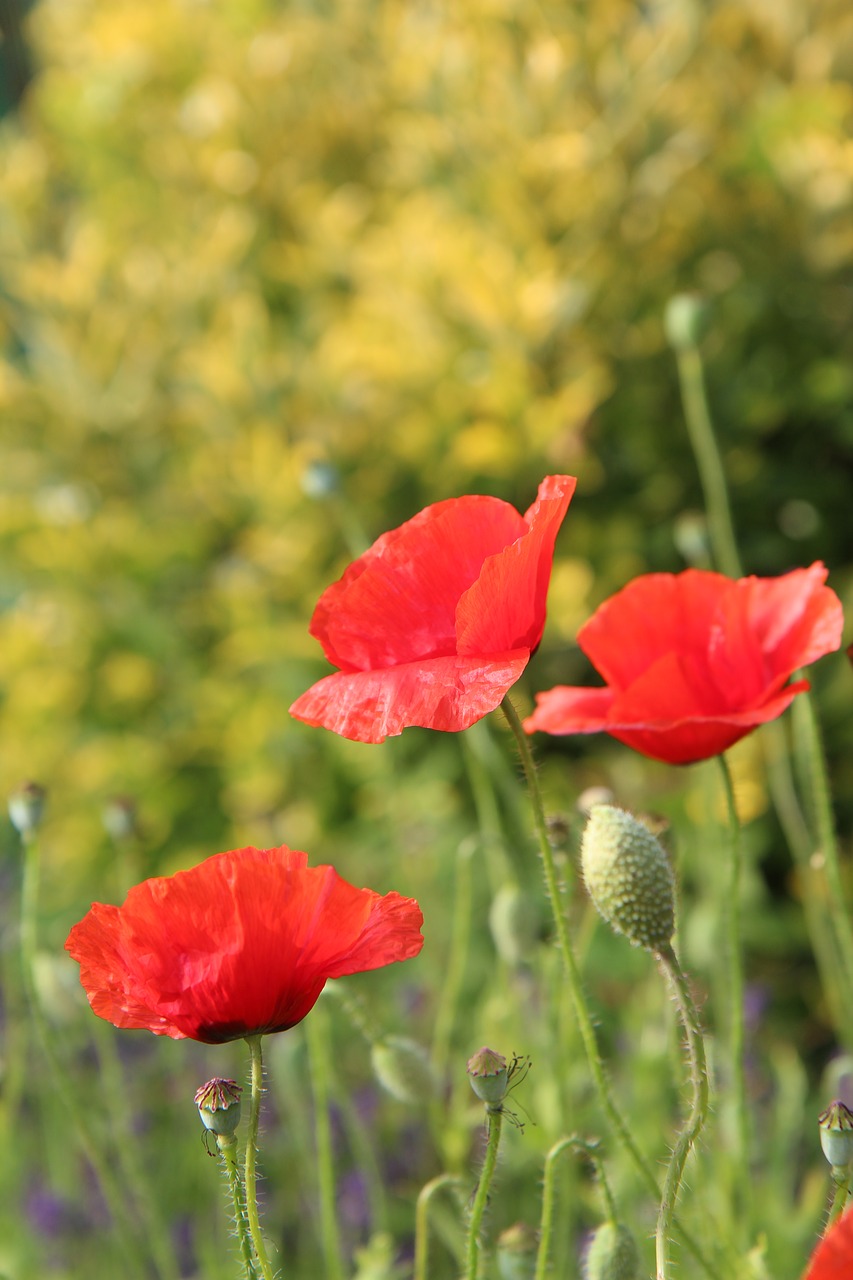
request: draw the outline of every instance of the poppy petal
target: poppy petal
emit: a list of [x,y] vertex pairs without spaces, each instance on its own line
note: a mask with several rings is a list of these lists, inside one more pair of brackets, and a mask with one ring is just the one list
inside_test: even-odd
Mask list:
[[460,598],[456,613],[457,650],[461,655],[525,648],[532,651],[539,644],[544,626],[546,600],[552,565],[555,540],[574,492],[576,481],[572,476],[546,477],[540,486],[538,499],[526,515],[528,527],[520,538],[485,560],[478,578]]
[[817,1245],[802,1280],[848,1280],[853,1274],[853,1212],[849,1211],[837,1220]]
[[298,719],[333,731],[348,739],[378,743],[412,725],[453,732],[461,731],[496,708],[523,671],[530,658],[529,649],[487,656],[445,656],[375,671],[334,673],[320,680],[296,700],[289,712]]

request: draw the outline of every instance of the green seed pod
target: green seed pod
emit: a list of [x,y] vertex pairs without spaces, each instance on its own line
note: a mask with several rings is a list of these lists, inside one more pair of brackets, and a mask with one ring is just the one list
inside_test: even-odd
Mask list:
[[633,1236],[623,1224],[608,1222],[598,1228],[593,1237],[585,1258],[585,1280],[640,1280],[641,1273],[639,1252]]
[[665,950],[669,946],[674,930],[674,878],[666,853],[659,842],[646,827],[630,814],[612,806],[600,805],[592,810],[582,838],[581,855],[584,879],[589,893],[598,911],[616,931],[627,936],[632,943],[654,952]]
[[197,1090],[194,1100],[198,1108],[200,1117],[205,1128],[218,1136],[230,1136],[235,1132],[240,1120],[242,1086],[232,1080],[223,1078],[213,1078]]
[[542,918],[538,901],[516,884],[505,884],[495,895],[489,913],[489,924],[496,950],[505,963],[517,967],[534,951],[541,934]]
[[404,1037],[389,1035],[375,1042],[371,1049],[371,1063],[377,1079],[384,1089],[400,1102],[416,1105],[429,1103],[438,1094],[438,1082],[426,1049],[414,1041]]
[[833,1168],[846,1168],[853,1160],[853,1113],[843,1102],[836,1100],[819,1116],[820,1139],[823,1152],[827,1160]]
[[669,301],[664,312],[664,327],[667,339],[673,349],[678,352],[697,346],[707,331],[709,324],[709,314],[708,305],[702,297],[696,294],[685,293],[674,295]]
[[467,1064],[467,1070],[472,1088],[476,1095],[489,1106],[499,1105],[505,1096],[508,1084],[508,1065],[505,1057],[487,1047],[483,1047],[470,1058]]
[[534,1228],[523,1222],[519,1222],[500,1233],[496,1243],[496,1253],[499,1273],[502,1280],[533,1280],[536,1270],[539,1235]]

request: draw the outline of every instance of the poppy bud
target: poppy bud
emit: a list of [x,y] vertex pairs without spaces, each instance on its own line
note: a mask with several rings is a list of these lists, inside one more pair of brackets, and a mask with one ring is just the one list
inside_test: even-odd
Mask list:
[[598,1228],[591,1241],[585,1259],[585,1280],[640,1280],[640,1259],[636,1243],[630,1231],[623,1224],[608,1222]]
[[706,302],[701,296],[691,293],[675,294],[667,304],[664,315],[664,328],[668,342],[677,353],[698,345],[707,331],[709,323],[709,310]]
[[46,789],[32,780],[24,783],[11,794],[8,801],[8,812],[13,825],[22,836],[26,837],[40,825],[43,815],[46,798]]
[[371,1061],[374,1073],[384,1089],[400,1102],[411,1104],[425,1104],[432,1100],[438,1092],[438,1083],[427,1051],[423,1046],[408,1038],[391,1035],[376,1041],[371,1048]]
[[674,929],[674,878],[668,859],[662,846],[646,827],[629,813],[611,806],[602,805],[593,809],[582,837],[581,858],[586,886],[598,911],[616,931],[627,936],[632,943],[655,953],[668,948]]
[[506,1093],[508,1081],[508,1069],[506,1057],[484,1046],[470,1058],[466,1068],[471,1082],[471,1086],[476,1095],[489,1106],[499,1106]]
[[109,799],[105,804],[101,812],[101,818],[104,829],[111,838],[117,842],[129,839],[137,834],[137,825],[136,806],[133,800],[124,796],[117,796]]
[[221,1078],[213,1078],[197,1090],[194,1098],[204,1127],[218,1136],[230,1136],[234,1134],[240,1120],[242,1087],[233,1080]]
[[821,1113],[818,1119],[821,1145],[825,1157],[833,1168],[846,1168],[853,1160],[853,1113],[843,1102],[836,1100],[830,1104],[828,1108]]
[[532,1280],[535,1275],[539,1240],[538,1231],[524,1222],[519,1222],[499,1234],[496,1245],[497,1262],[501,1280]]
[[534,949],[541,935],[542,918],[537,900],[515,884],[506,884],[498,891],[491,905],[489,916],[489,924],[496,949],[502,960],[512,966],[518,966]]

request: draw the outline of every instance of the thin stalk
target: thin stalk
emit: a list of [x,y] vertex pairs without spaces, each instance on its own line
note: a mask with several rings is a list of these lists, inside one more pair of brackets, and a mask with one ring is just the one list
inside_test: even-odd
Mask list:
[[216,1141],[223,1160],[223,1165],[232,1198],[235,1226],[247,1280],[257,1280],[257,1275],[239,1167],[237,1141],[235,1135],[217,1135]]
[[808,694],[804,692],[797,700],[796,712],[808,771],[814,817],[828,885],[827,906],[832,928],[842,958],[844,986],[847,991],[853,990],[853,929],[845,903],[845,893],[841,873],[838,847],[823,744],[814,704]]
[[429,1211],[432,1200],[437,1192],[446,1186],[458,1186],[461,1179],[449,1174],[441,1174],[423,1186],[417,1197],[415,1223],[415,1250],[413,1280],[428,1280],[429,1226]]
[[[510,698],[506,696],[500,704],[515,737],[528,787],[539,844],[547,894],[551,907],[554,924],[588,1064],[602,1109],[617,1137],[629,1155],[655,1201],[660,1199],[660,1189],[654,1174],[635,1141],[627,1123],[615,1103],[599,1053],[591,1016],[587,1006],[580,975],[571,945],[560,899],[555,863],[549,839],[541,791],[529,742]],[[723,1280],[714,1266],[708,1262],[698,1244],[678,1219],[673,1220],[688,1248],[698,1263],[713,1280]]]
[[251,1102],[245,1159],[245,1186],[246,1208],[254,1251],[264,1280],[273,1280],[274,1275],[268,1256],[259,1218],[257,1203],[257,1158],[260,1108],[263,1089],[263,1064],[260,1034],[245,1037],[251,1056]]
[[503,1115],[502,1107],[498,1106],[494,1108],[487,1107],[487,1145],[484,1161],[469,1218],[466,1252],[466,1263],[465,1280],[478,1280],[480,1272],[480,1245],[479,1236],[497,1161]]
[[832,1169],[833,1195],[824,1230],[824,1235],[844,1210],[847,1203],[851,1180],[853,1176],[853,1166],[849,1165]]
[[730,873],[724,901],[727,935],[727,958],[729,998],[729,1043],[730,1067],[735,1104],[735,1119],[737,1140],[735,1197],[740,1207],[739,1220],[748,1231],[750,1215],[750,1119],[748,1106],[744,1057],[744,989],[740,907],[742,864],[742,837],[731,773],[726,757],[721,754],[718,759],[725,792],[730,832]]
[[714,559],[719,568],[730,577],[738,578],[743,575],[733,525],[724,470],[709,410],[705,388],[702,360],[697,347],[687,346],[677,350],[676,355],[682,399],[688,433],[698,470],[705,502],[710,540]]
[[669,1280],[669,1241],[675,1217],[675,1206],[688,1154],[695,1143],[707,1117],[709,1102],[709,1088],[702,1032],[688,984],[671,947],[659,954],[659,958],[672,986],[686,1039],[686,1053],[689,1065],[692,1088],[691,1108],[677,1140],[667,1171],[659,1211],[656,1234],[656,1256],[657,1280]]
[[328,1038],[326,1034],[325,1011],[316,1005],[305,1025],[310,1064],[310,1072],[314,1101],[314,1113],[317,1168],[323,1255],[327,1280],[345,1280],[337,1218],[334,1158],[329,1106],[330,1098],[330,1070]]
[[[556,1179],[556,1161],[563,1152],[576,1146],[577,1140],[565,1137],[552,1146],[545,1157],[543,1173],[543,1187],[539,1239],[534,1280],[545,1280],[550,1252],[553,1226]],[[586,1144],[582,1144],[586,1151]]]

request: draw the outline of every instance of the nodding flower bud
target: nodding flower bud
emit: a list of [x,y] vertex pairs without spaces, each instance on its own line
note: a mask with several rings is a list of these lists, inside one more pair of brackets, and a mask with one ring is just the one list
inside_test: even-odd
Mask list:
[[585,1259],[585,1280],[640,1280],[641,1273],[639,1252],[635,1241],[629,1230],[620,1223],[608,1222],[598,1228],[592,1238]]
[[500,1104],[505,1096],[508,1083],[508,1067],[506,1057],[484,1046],[468,1060],[467,1069],[472,1088],[476,1095],[489,1106]]
[[22,836],[26,837],[40,825],[44,811],[46,799],[46,789],[37,783],[32,781],[26,781],[9,796],[8,805],[8,812],[13,825]]
[[500,1233],[496,1243],[496,1253],[499,1273],[502,1280],[533,1280],[536,1270],[539,1239],[539,1234],[534,1228],[523,1222],[519,1222]]
[[826,1159],[833,1168],[846,1168],[853,1160],[853,1113],[843,1102],[835,1100],[818,1117],[821,1146]]
[[400,1102],[411,1104],[426,1104],[436,1097],[438,1090],[438,1082],[427,1051],[423,1046],[408,1038],[391,1035],[374,1042],[371,1049],[371,1061],[374,1073],[384,1089]]
[[617,932],[624,934],[634,944],[655,952],[667,950],[674,931],[674,879],[668,858],[662,846],[646,827],[629,813],[611,806],[601,805],[592,810],[582,838],[581,857],[585,883],[597,910]]
[[541,935],[542,917],[538,901],[516,884],[506,884],[495,894],[489,913],[489,925],[496,950],[503,961],[509,965],[517,967],[534,951]]
[[242,1087],[233,1080],[222,1078],[213,1078],[197,1090],[194,1097],[202,1122],[206,1129],[218,1136],[230,1136],[234,1134],[240,1120]]
[[698,345],[707,331],[709,320],[708,305],[700,295],[693,293],[681,293],[673,296],[667,304],[664,315],[664,327],[667,339],[671,346],[677,353]]

